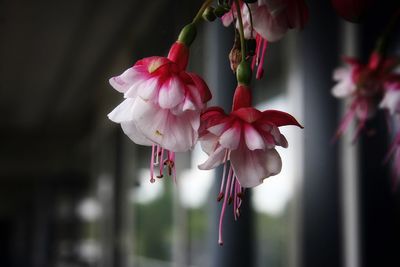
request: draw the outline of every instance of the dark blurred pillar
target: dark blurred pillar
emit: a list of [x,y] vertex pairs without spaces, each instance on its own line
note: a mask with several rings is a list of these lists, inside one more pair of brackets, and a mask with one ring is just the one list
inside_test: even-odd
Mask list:
[[[213,205],[213,211],[210,223],[212,229],[210,245],[212,261],[211,266],[219,267],[230,266],[243,266],[250,267],[254,265],[254,252],[253,245],[254,239],[252,230],[253,228],[253,215],[250,205],[250,190],[246,191],[246,197],[241,209],[241,215],[238,221],[234,222],[232,206],[228,206],[226,210],[223,230],[224,244],[221,248],[218,244],[218,225],[220,212],[222,204],[216,202],[222,176],[222,166],[216,172],[215,180],[211,197]],[[206,30],[206,75],[207,81],[213,93],[213,105],[217,105],[223,107],[228,113],[231,109],[233,95],[236,85],[236,81],[235,77],[230,69],[228,57],[229,52],[233,44],[234,33],[232,28],[225,28],[219,23],[213,23],[213,25],[208,26]]]
[[[362,258],[361,266],[398,266],[399,258],[398,254],[400,246],[400,190],[393,191],[392,182],[389,171],[390,164],[383,164],[383,160],[386,155],[390,141],[388,137],[386,120],[383,112],[379,112],[375,118],[367,123],[367,129],[360,141],[360,158],[361,174],[360,178],[361,216],[361,254]],[[361,25],[361,38],[360,42],[361,58],[365,63],[374,47],[376,41],[386,26],[394,10],[400,7],[398,3],[390,5],[389,2],[382,1],[377,3],[369,15],[367,20]],[[400,46],[399,39],[393,38],[390,43],[389,51],[399,50]],[[393,32],[393,37],[398,37],[400,33],[400,24],[397,22],[397,31]],[[368,134],[371,130],[374,134]]]
[[304,134],[305,138],[304,157],[304,179],[302,195],[302,210],[300,244],[300,265],[304,267],[336,267],[341,266],[339,193],[338,160],[338,146],[330,143],[337,126],[338,114],[337,99],[331,96],[330,91],[333,85],[332,72],[339,62],[338,19],[330,5],[330,1],[311,1],[309,5],[310,11],[310,19],[305,28],[300,34],[300,47],[297,52],[301,54],[301,58],[304,76]]

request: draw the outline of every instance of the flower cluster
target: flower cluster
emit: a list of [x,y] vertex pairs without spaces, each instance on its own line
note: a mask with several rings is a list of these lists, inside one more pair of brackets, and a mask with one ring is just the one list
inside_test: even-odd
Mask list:
[[[273,110],[260,111],[251,106],[251,89],[252,71],[258,63],[257,78],[261,78],[267,42],[279,40],[289,28],[302,28],[308,16],[304,0],[250,1],[220,1],[217,8],[210,7],[212,0],[206,0],[193,21],[182,29],[178,39],[172,46],[167,57],[151,57],[140,60],[120,75],[110,79],[110,84],[119,92],[123,93],[124,101],[108,114],[109,119],[121,125],[123,131],[134,143],[152,147],[150,166],[150,181],[155,183],[155,177],[172,176],[176,180],[175,165],[175,153],[191,150],[198,140],[209,157],[199,168],[207,171],[223,164],[224,172],[221,182],[221,189],[217,200],[223,201],[220,219],[219,242],[222,246],[222,223],[226,206],[233,202],[235,219],[239,214],[244,189],[257,186],[267,177],[278,174],[282,167],[282,162],[275,146],[288,147],[288,142],[280,132],[279,127],[287,125],[301,126],[294,117],[284,112]],[[210,90],[201,77],[186,70],[189,58],[189,49],[196,36],[197,23],[203,18],[212,22],[217,16],[222,18],[224,25],[232,24],[236,26],[240,39],[240,57],[235,69],[238,84],[233,101],[232,112],[227,114],[219,107],[206,108],[206,104],[211,98]],[[251,43],[256,45],[251,49]]]
[[[354,141],[365,127],[366,121],[374,116],[379,108],[386,111],[389,117],[397,118],[400,113],[400,74],[395,71],[400,62],[399,58],[393,57],[384,57],[380,52],[376,51],[371,54],[368,64],[364,64],[354,58],[344,58],[347,66],[338,68],[334,71],[333,78],[337,83],[332,90],[332,94],[338,98],[347,98],[350,102],[349,107],[344,116],[338,128],[335,138],[337,138],[344,133],[354,118],[358,118],[358,123],[354,137]],[[400,143],[400,131],[397,138],[396,137],[389,154],[399,155],[398,151]],[[396,167],[396,173],[400,175],[400,159],[394,160]]]

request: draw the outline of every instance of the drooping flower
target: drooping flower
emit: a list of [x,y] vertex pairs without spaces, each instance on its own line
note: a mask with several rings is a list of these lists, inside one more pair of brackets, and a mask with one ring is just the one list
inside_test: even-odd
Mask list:
[[244,188],[254,187],[262,183],[264,179],[277,174],[281,171],[282,163],[279,155],[275,148],[277,146],[287,147],[288,143],[286,139],[280,132],[278,127],[289,125],[301,126],[290,114],[274,110],[267,110],[262,112],[250,106],[251,98],[249,90],[246,86],[242,85],[236,88],[233,107],[233,111],[228,115],[220,107],[214,107],[208,108],[201,116],[200,137],[199,139],[203,150],[210,156],[203,164],[199,165],[200,169],[207,170],[212,169],[224,163],[223,175],[218,200],[223,200],[219,226],[219,244],[223,245],[222,234],[222,224],[227,204],[233,202],[233,206],[235,219],[239,216],[239,210],[244,192]]
[[[348,66],[339,68],[334,71],[333,78],[337,83],[332,90],[332,94],[338,98],[349,98],[351,99],[349,108],[341,122],[336,133],[336,138],[340,136],[348,127],[354,117],[358,117],[358,124],[354,138],[356,138],[365,126],[366,121],[374,115],[377,109],[378,105],[386,91],[390,92],[390,82],[397,76],[392,73],[394,68],[398,63],[397,59],[393,58],[388,58],[384,59],[379,53],[375,52],[371,54],[368,64],[363,64],[356,59],[352,58],[346,58],[344,59]],[[383,108],[387,107],[387,100],[380,104]]]
[[128,69],[120,75],[110,79],[110,84],[118,91],[124,94],[125,100],[108,115],[109,119],[120,124],[125,134],[134,142],[139,145],[152,146],[152,152],[150,168],[151,174],[151,181],[154,182],[154,165],[159,164],[159,177],[163,177],[163,165],[167,166],[169,175],[175,173],[174,164],[175,152],[187,151],[193,147],[197,141],[200,122],[200,114],[207,101],[211,99],[211,94],[205,82],[197,75],[186,71],[189,55],[189,48],[181,42],[176,42],[172,46],[167,57],[151,57],[140,60],[132,67]]
[[[262,66],[264,61],[268,42],[276,42],[284,36],[288,29],[302,29],[307,21],[308,19],[308,9],[304,0],[259,0],[255,3],[246,5],[241,2],[241,12],[243,20],[244,34],[246,39],[256,39],[256,54],[253,60],[252,67],[258,66],[256,74],[256,79],[262,79],[264,71]],[[229,26],[233,22],[236,17],[236,6],[234,3],[231,8],[231,12],[226,13],[222,18],[222,21],[225,26]],[[238,22],[236,22],[236,27],[239,28]]]

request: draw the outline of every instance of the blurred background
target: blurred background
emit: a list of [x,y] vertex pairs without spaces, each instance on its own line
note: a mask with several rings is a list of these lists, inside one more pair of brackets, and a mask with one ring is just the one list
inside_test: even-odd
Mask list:
[[[106,116],[123,98],[108,83],[108,79],[121,73],[138,59],[153,55],[165,55],[182,27],[192,19],[202,1],[164,0],[151,1],[95,0],[66,1],[36,0],[0,0],[0,216],[0,267],[70,267],[93,266],[105,267],[218,266],[319,267],[400,266],[400,193],[392,188],[389,166],[382,163],[389,140],[383,113],[368,123],[367,128],[375,130],[352,145],[350,134],[334,145],[331,140],[345,106],[330,95],[333,69],[341,64],[341,55],[357,56],[366,61],[394,6],[389,0],[374,8],[361,26],[347,23],[337,16],[328,1],[309,1],[310,19],[303,32],[290,32],[281,41],[271,44],[267,51],[264,80],[255,84],[254,101],[259,109],[272,108],[290,112],[305,126],[305,130],[289,127],[282,129],[290,144],[289,148],[279,150],[283,159],[283,169],[280,174],[265,180],[264,184],[248,192],[241,217],[236,223],[229,209],[224,224],[224,247],[217,246],[217,233],[220,204],[216,202],[222,170],[200,172],[196,166],[206,159],[198,146],[190,153],[177,155],[178,186],[168,178],[158,180],[153,185],[149,181],[149,148],[135,145]],[[233,29],[224,27],[218,21],[203,24],[192,47],[189,69],[202,75],[215,95],[210,105],[220,105],[229,111],[235,82],[227,57],[233,43]],[[399,30],[390,47],[392,53],[400,53]]]

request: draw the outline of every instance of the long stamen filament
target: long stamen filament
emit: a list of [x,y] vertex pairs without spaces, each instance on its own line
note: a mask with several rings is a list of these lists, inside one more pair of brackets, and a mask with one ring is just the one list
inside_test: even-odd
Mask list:
[[[219,237],[218,242],[221,247],[223,245],[222,232],[223,220],[227,203],[227,197],[225,197],[223,201],[222,209],[221,211],[219,223]],[[227,179],[227,181],[225,189],[225,195],[227,196],[229,192],[229,186],[231,179],[233,170],[230,167]]]
[[155,182],[154,175],[154,162],[155,154],[154,156],[155,152],[155,145],[152,145],[151,159],[150,166],[150,182],[153,183]]

